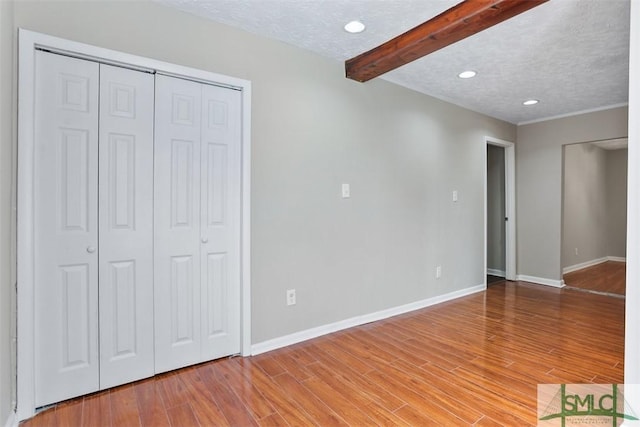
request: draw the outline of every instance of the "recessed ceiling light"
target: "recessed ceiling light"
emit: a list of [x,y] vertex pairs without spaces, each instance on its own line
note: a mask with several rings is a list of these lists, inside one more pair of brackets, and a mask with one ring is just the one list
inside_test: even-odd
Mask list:
[[348,23],[344,26],[345,31],[349,32],[350,33],[359,33],[364,31],[366,27],[363,23],[357,20],[355,20]]
[[540,101],[536,99],[530,99],[523,102],[523,105],[528,106],[534,105],[538,103]]
[[475,77],[477,73],[475,71],[471,70],[467,70],[458,74],[458,77],[464,79]]

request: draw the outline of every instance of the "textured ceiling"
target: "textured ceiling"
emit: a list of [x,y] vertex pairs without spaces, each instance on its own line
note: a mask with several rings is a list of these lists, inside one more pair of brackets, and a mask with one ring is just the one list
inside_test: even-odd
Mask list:
[[[629,0],[553,0],[491,28],[379,77],[409,88],[512,123],[521,123],[627,103],[628,96],[629,16]],[[444,11],[459,2],[450,0],[157,0],[164,4],[260,35],[282,41],[342,61],[368,50]],[[354,19],[362,20],[368,27],[363,33],[352,35],[343,31],[343,24]],[[475,70],[478,74],[474,79],[460,80],[456,74],[467,69]],[[540,99],[539,105],[526,107],[521,103],[530,98]]]

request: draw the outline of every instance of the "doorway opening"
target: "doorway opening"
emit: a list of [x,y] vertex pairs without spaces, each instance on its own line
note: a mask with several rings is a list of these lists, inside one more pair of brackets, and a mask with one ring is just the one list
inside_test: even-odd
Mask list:
[[626,137],[612,140],[589,142],[565,145],[563,149],[562,212],[562,271],[564,284],[568,287],[615,296],[624,296],[626,292],[627,180],[628,151]]
[[515,231],[515,149],[514,143],[485,136],[486,149],[485,154],[485,271],[485,284],[487,285],[504,280],[516,280]]

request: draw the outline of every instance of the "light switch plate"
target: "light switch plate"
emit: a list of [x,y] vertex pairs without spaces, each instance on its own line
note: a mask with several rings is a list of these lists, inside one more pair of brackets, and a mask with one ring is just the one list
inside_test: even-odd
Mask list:
[[342,186],[342,198],[349,198],[350,196],[350,184],[346,183],[343,183]]

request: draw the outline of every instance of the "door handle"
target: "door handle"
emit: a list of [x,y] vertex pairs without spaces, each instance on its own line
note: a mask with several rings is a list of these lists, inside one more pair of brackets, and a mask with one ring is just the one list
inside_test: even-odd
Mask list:
[[88,246],[86,250],[89,253],[94,253],[96,250],[96,248],[92,246]]
[[202,243],[204,244],[208,243],[208,238],[206,237],[202,237],[201,240]]

